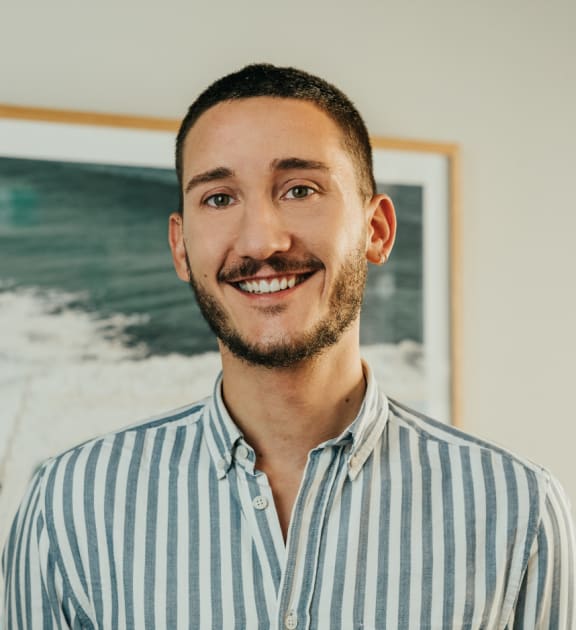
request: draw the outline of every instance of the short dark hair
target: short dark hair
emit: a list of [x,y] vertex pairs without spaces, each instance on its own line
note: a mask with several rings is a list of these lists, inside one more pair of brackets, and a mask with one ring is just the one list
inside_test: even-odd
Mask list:
[[360,194],[367,200],[376,193],[376,186],[373,174],[372,153],[368,131],[362,118],[350,99],[340,90],[323,79],[293,67],[279,67],[269,64],[252,64],[219,79],[202,92],[192,104],[182,122],[176,139],[176,170],[179,184],[180,206],[179,211],[183,211],[183,151],[187,134],[202,114],[220,102],[231,101],[256,97],[270,97],[294,99],[311,102],[328,115],[342,131],[345,150],[349,152],[353,160],[357,173]]

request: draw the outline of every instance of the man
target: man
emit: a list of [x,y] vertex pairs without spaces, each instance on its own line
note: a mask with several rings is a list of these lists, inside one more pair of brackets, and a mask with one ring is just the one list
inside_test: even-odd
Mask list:
[[169,219],[169,239],[177,274],[192,286],[203,313],[218,338],[223,367],[211,397],[191,406],[87,443],[47,462],[36,476],[14,524],[4,555],[7,628],[286,628],[493,629],[574,627],[574,541],[566,501],[556,481],[544,470],[505,451],[412,412],[382,395],[359,351],[359,313],[368,263],[383,264],[391,253],[396,227],[392,201],[375,192],[368,135],[358,112],[340,91],[320,79],[294,69],[252,65],[213,84],[192,104],[178,135],[176,160],[182,208]]

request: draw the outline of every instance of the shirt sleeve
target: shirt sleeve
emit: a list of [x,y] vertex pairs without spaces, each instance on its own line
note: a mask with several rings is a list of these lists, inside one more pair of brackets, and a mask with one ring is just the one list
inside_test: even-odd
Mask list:
[[507,627],[516,630],[543,629],[573,630],[576,626],[575,596],[576,554],[573,524],[568,501],[559,482],[550,476],[548,491],[545,497],[542,516],[537,534],[534,540],[513,617]]
[[26,630],[42,628],[46,630],[75,627],[76,620],[74,610],[66,596],[63,579],[49,542],[42,506],[43,481],[46,468],[42,467],[34,477],[13,522],[2,556],[2,569],[4,580],[4,610],[0,625],[7,630],[12,629]]

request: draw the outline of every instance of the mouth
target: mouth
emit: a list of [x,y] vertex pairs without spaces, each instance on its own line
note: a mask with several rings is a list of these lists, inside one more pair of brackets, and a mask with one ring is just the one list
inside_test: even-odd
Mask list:
[[290,290],[304,282],[316,272],[314,271],[302,274],[291,274],[279,276],[275,276],[271,278],[262,278],[244,279],[241,281],[232,283],[232,285],[244,293],[260,295],[265,294],[274,294]]

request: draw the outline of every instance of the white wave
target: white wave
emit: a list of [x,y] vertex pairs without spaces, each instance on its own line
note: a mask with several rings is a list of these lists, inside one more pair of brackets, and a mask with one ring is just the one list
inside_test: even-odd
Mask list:
[[[55,292],[42,292],[35,290],[0,291],[0,380],[0,481],[3,487],[0,497],[0,546],[3,541],[7,527],[33,470],[42,460],[89,438],[199,399],[210,393],[214,379],[220,369],[220,358],[218,352],[189,357],[176,354],[144,358],[146,347],[129,348],[123,344],[123,329],[134,319],[119,315],[102,320],[69,307],[79,296]],[[417,404],[423,398],[422,348],[419,344],[405,342],[398,345],[364,346],[363,355],[368,360],[385,391],[408,404]]]
[[113,315],[105,318],[98,318],[92,314],[71,308],[71,304],[83,300],[85,295],[30,288],[22,288],[11,291],[0,291],[0,324],[3,334],[0,343],[0,356],[18,364],[50,364],[73,361],[134,359],[144,355],[146,350],[143,346],[126,348],[124,331],[126,326],[142,321],[142,316]]

